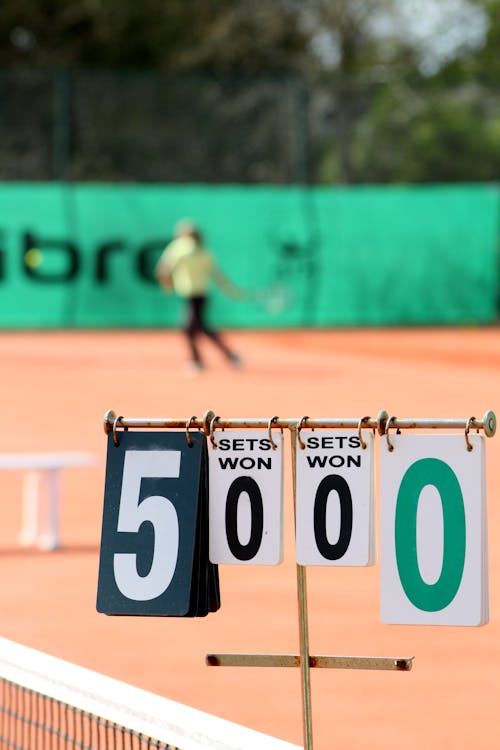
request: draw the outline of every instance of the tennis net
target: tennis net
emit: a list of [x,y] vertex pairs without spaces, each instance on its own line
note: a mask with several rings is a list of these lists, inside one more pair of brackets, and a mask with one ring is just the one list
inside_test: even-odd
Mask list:
[[151,748],[168,750],[299,750],[299,746],[275,738],[148,692],[0,637],[0,748],[19,750],[66,750],[73,747],[82,750],[145,750]]

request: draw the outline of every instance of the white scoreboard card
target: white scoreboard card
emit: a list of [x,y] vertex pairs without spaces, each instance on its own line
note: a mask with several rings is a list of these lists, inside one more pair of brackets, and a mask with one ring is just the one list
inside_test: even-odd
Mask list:
[[359,436],[351,431],[304,430],[300,434],[306,448],[297,447],[296,470],[296,560],[301,565],[344,566],[365,566],[373,564],[375,555],[374,489],[374,445],[373,434],[368,430],[362,435],[367,448],[362,447]]
[[272,437],[277,448],[273,447],[267,430],[236,431],[238,430],[217,431],[215,435],[216,448],[209,441],[209,560],[214,563],[278,565],[283,559],[283,437],[280,431],[273,431]]
[[467,451],[464,435],[394,435],[389,437],[394,449],[391,453],[384,440],[381,444],[380,488],[381,502],[381,615],[383,622],[400,624],[455,625],[476,626],[488,622],[487,510],[486,506],[484,438],[476,434],[468,436],[474,450]]

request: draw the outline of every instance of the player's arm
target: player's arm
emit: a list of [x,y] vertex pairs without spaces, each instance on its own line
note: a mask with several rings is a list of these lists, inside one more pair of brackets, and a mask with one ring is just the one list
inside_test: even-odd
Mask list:
[[169,256],[168,252],[165,250],[155,267],[155,277],[162,288],[169,291],[173,289],[172,273],[173,269],[173,265],[172,260]]
[[232,283],[228,277],[223,273],[217,265],[214,265],[212,272],[213,279],[222,292],[227,296],[232,298],[241,300],[249,298],[249,293]]

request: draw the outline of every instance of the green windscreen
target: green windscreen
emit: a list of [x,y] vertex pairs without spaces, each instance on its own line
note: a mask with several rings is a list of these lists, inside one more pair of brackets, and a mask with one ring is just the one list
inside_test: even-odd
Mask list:
[[146,185],[0,183],[0,320],[3,328],[130,327],[178,326],[182,312],[179,300],[157,288],[152,269],[179,218],[193,218],[200,226],[221,268],[235,283],[257,293],[253,299],[235,302],[214,289],[210,310],[211,321],[222,327],[340,326],[489,323],[497,319],[498,282],[499,188],[487,185],[322,188],[258,186]]

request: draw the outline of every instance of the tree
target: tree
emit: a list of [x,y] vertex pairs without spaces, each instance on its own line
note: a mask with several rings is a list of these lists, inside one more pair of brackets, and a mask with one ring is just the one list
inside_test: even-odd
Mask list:
[[499,45],[499,0],[396,0],[337,0],[311,0],[294,5],[310,37],[309,73],[315,98],[316,180],[330,182],[365,182],[494,179],[498,171],[498,84],[500,77],[497,49]]
[[100,66],[201,74],[213,83],[218,77],[288,77],[293,74],[307,82],[309,96],[307,125],[292,113],[297,145],[310,140],[309,177],[313,182],[369,182],[497,179],[498,173],[500,102],[500,0],[252,0],[71,0],[3,0],[0,6],[0,63],[55,67]]
[[356,134],[353,149],[357,163],[357,173],[365,181],[415,182],[496,181],[500,172],[500,98],[499,94],[500,68],[497,51],[500,40],[500,3],[496,0],[474,3],[487,14],[488,23],[484,43],[477,49],[458,49],[456,57],[431,74],[427,74],[419,67],[391,84],[381,87],[360,130]]
[[318,136],[323,143],[320,169],[315,178],[345,182],[357,181],[354,153],[354,133],[370,109],[376,86],[382,81],[393,80],[399,70],[414,66],[412,50],[393,29],[388,28],[382,33],[380,21],[394,13],[395,0],[310,0],[306,3],[296,2],[295,7],[303,27],[309,32],[309,54],[306,63],[306,70],[314,90],[322,101],[318,106],[320,121]]
[[268,72],[290,69],[304,48],[305,40],[286,4],[280,0],[270,3],[260,0],[250,3],[239,0],[69,0],[3,0],[0,10],[0,63],[28,62],[33,65],[57,65],[137,66],[176,70],[234,72]]

